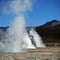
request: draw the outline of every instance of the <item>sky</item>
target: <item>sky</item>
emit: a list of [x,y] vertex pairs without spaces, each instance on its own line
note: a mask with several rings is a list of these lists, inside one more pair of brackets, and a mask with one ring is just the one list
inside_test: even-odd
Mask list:
[[[47,22],[56,19],[56,20],[60,20],[60,0],[35,0],[34,3],[31,2],[29,3],[29,6],[28,6],[29,8],[27,9],[27,7],[26,6],[24,11],[26,10],[26,12],[24,13],[25,19],[26,19],[26,24],[27,26],[39,26],[45,24]],[[12,13],[9,14],[9,11],[7,12],[3,8],[6,8],[6,6],[8,5],[7,3],[8,3],[8,0],[0,0],[0,26],[10,26],[11,22],[13,21],[14,14]],[[4,2],[4,4],[3,5],[1,5],[2,1]],[[32,10],[30,6],[31,4],[30,3],[32,3]],[[3,9],[6,12],[2,13]],[[31,11],[27,11],[27,10],[30,9]],[[5,7],[4,4],[6,5]],[[25,6],[26,4],[24,5]],[[10,1],[10,0],[9,0]]]

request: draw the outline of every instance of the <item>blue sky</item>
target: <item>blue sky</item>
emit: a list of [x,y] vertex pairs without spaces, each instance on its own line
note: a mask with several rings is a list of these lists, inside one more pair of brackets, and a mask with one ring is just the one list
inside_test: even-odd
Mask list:
[[[25,13],[25,16],[26,16],[26,24],[27,26],[39,26],[39,25],[42,25],[45,24],[47,22],[55,19],[60,20],[60,0],[36,0],[36,2],[33,4],[32,11],[29,11]],[[0,26],[9,26],[10,25],[10,23],[13,19],[12,18],[15,16],[13,14],[5,15],[1,13],[1,11],[0,11]],[[1,9],[1,6],[0,6],[0,9]],[[2,0],[0,1],[1,2]],[[3,0],[3,1],[5,1]]]

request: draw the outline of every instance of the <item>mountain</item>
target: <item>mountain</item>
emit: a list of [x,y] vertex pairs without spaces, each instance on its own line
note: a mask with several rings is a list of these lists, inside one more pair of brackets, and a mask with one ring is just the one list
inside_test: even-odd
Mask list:
[[45,43],[48,42],[53,43],[51,42],[58,43],[56,42],[60,43],[60,21],[56,20],[51,20],[53,21],[48,22],[45,24],[41,26],[36,27],[36,31],[38,32],[41,37],[42,35],[42,38]]
[[60,21],[56,20],[51,20],[53,21],[48,22],[42,26],[49,27],[60,27]]

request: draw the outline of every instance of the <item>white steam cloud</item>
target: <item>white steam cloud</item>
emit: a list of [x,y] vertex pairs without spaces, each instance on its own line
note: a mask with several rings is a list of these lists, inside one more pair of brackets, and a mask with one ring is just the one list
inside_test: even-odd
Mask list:
[[[22,52],[23,51],[23,48],[34,48],[34,46],[32,44],[26,31],[26,28],[25,28],[25,17],[24,17],[24,14],[26,11],[28,11],[28,10],[32,10],[32,2],[31,2],[32,0],[9,0],[9,1],[7,0],[7,4],[6,3],[2,5],[5,5],[5,6],[3,6],[3,13],[13,13],[15,15],[14,20],[12,24],[10,27],[7,32],[9,33],[6,35],[5,44],[2,43],[0,44],[0,51],[2,49],[3,51],[2,52]],[[24,39],[24,36],[26,36],[26,39]],[[29,44],[28,44],[28,41],[29,41]],[[27,45],[29,45],[27,46]],[[26,33],[26,34],[25,33]],[[27,40],[26,40],[27,39]],[[24,43],[24,44],[23,43]],[[33,46],[33,47],[32,47]]]
[[41,38],[36,31],[32,28],[31,27],[30,34],[33,38],[34,42],[35,40],[36,47],[45,47],[45,45],[43,43]]
[[30,0],[7,0],[6,2],[4,1],[5,2],[2,1],[0,5],[2,5],[0,7],[1,7],[0,11],[1,9],[3,13],[9,13],[20,14],[25,12],[29,10],[31,11],[32,9],[32,2],[34,1]]
[[31,5],[31,0],[16,0],[12,1],[10,5],[11,9],[14,13],[18,13],[18,14],[22,12],[24,12],[28,10],[29,10],[33,9],[31,8],[32,4]]

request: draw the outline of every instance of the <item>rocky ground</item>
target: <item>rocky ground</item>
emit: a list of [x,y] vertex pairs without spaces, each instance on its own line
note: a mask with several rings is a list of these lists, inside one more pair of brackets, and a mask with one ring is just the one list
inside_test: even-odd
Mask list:
[[27,51],[29,52],[21,53],[0,53],[0,60],[60,60],[60,48],[38,48],[36,49],[31,49]]

